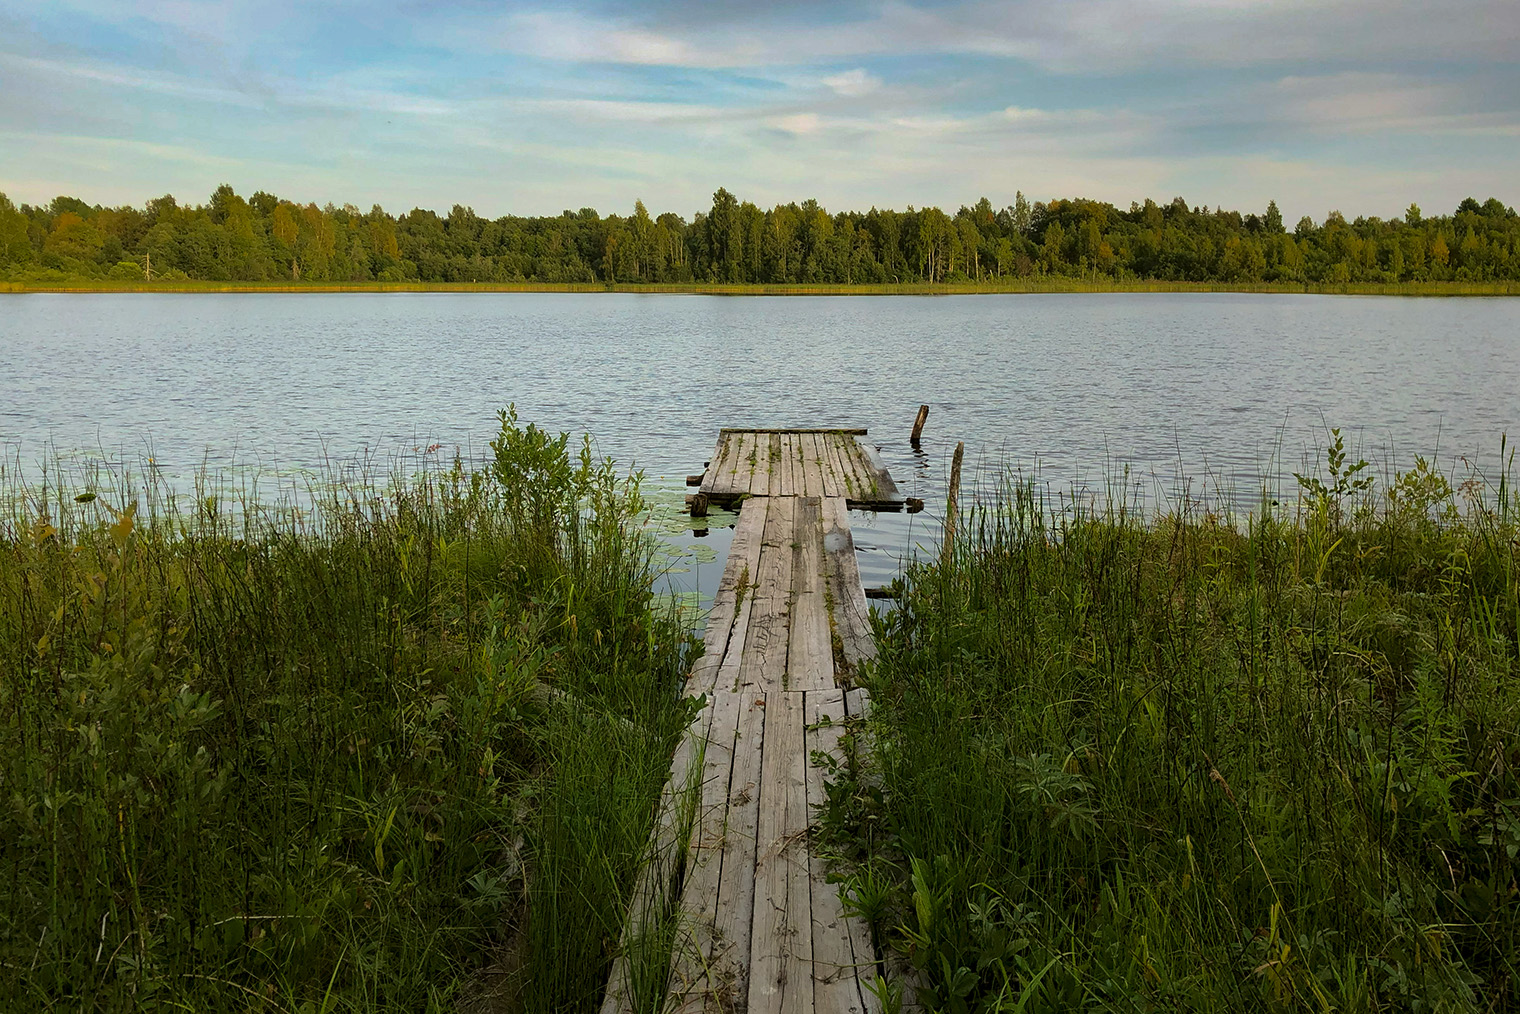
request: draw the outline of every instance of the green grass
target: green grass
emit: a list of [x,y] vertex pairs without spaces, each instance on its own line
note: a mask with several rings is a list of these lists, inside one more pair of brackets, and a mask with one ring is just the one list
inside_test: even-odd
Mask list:
[[882,940],[916,966],[931,1011],[1506,1011],[1520,1009],[1520,670],[1520,516],[1507,481],[1470,476],[1457,487],[1422,464],[1381,489],[1331,451],[1331,470],[1294,510],[1265,501],[1250,517],[1226,518],[1189,504],[1153,518],[1116,506],[1046,503],[1033,489],[1010,482],[998,502],[967,514],[954,552],[908,571],[899,610],[881,621],[881,656],[865,676],[877,708],[866,727],[874,747],[871,772],[839,782],[824,831],[853,865],[850,895]]
[[0,293],[51,292],[606,292],[735,295],[929,295],[1075,292],[1082,293],[1129,292],[1238,292],[1426,296],[1487,296],[1520,295],[1520,281],[1476,282],[1445,281],[1388,283],[1194,282],[1099,279],[1052,275],[978,282],[819,284],[706,283],[579,283],[523,282],[482,283],[384,282],[329,283],[180,281],[158,282],[75,279],[29,282],[0,280]]
[[506,415],[491,469],[399,479],[387,491],[331,487],[305,512],[140,487],[135,503],[87,492],[82,482],[0,476],[9,510],[0,526],[0,992],[7,1009],[103,1011],[593,1011],[599,1001],[675,740],[690,716],[679,692],[691,638],[652,597],[653,546],[634,521],[641,508],[637,484]]

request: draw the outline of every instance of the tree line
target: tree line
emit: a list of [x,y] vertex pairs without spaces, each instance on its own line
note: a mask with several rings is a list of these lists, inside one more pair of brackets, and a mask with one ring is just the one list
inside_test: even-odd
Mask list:
[[380,208],[295,203],[261,191],[246,199],[222,184],[205,204],[183,205],[168,195],[138,207],[105,207],[62,195],[46,205],[18,205],[0,193],[0,278],[25,281],[179,279],[238,282],[504,282],[816,284],[986,282],[1040,275],[1126,280],[1323,283],[1520,280],[1520,216],[1496,199],[1464,199],[1450,215],[1427,217],[1413,204],[1399,217],[1347,219],[1332,210],[1321,223],[1305,216],[1289,231],[1274,201],[1260,214],[1190,206],[1181,196],[1163,205],[1149,199],[1123,210],[1109,203],[1078,199],[1031,203],[1022,193],[1001,209],[985,198],[952,214],[936,207],[828,213],[815,199],[763,209],[719,188],[710,208],[687,219],[670,212],[651,217],[641,200],[627,216],[584,208],[554,216],[484,218],[458,204],[445,215],[417,208],[397,217]]

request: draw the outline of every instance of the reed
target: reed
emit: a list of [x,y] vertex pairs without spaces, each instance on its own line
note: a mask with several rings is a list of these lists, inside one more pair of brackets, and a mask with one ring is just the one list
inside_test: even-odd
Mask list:
[[0,994],[18,1009],[264,1011],[408,1010],[589,1011],[597,1003],[674,742],[689,716],[678,691],[692,640],[652,596],[654,546],[639,524],[638,482],[504,413],[491,467],[399,477],[383,490],[338,482],[314,491],[301,511],[227,496],[210,482],[184,498],[150,481],[135,497],[91,492],[52,473],[36,484],[5,474],[7,513],[0,527]]
[[1349,465],[1337,437],[1319,474],[1304,477],[1295,507],[1270,499],[1240,517],[1181,502],[1152,517],[1115,502],[1049,501],[1034,487],[1010,479],[996,499],[965,514],[953,553],[916,563],[904,576],[900,609],[879,620],[880,657],[866,677],[873,699],[871,767],[840,782],[823,833],[854,866],[847,892],[884,942],[906,955],[930,1010],[954,1012],[1109,1010],[1499,1011],[1520,1009],[1520,683],[1516,683],[1520,591],[1520,521],[1508,475],[1444,477],[1423,462],[1377,488],[1366,465]]

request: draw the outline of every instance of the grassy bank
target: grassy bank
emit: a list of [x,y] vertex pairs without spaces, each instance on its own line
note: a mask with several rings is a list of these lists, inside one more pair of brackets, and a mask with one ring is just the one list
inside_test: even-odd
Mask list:
[[836,847],[857,865],[849,889],[880,937],[917,965],[932,1011],[1503,1011],[1520,1009],[1520,729],[1517,630],[1520,619],[1520,515],[1506,481],[1451,483],[1421,465],[1380,488],[1332,454],[1331,471],[1306,487],[1301,510],[1265,505],[1239,524],[1186,505],[1156,520],[1109,508],[1049,504],[1031,489],[1011,484],[997,504],[972,513],[952,554],[910,570],[899,610],[884,621],[880,659],[871,672],[875,777],[842,782],[825,826]]
[[507,416],[490,470],[409,478],[387,491],[326,489],[312,512],[271,512],[204,494],[190,502],[151,489],[129,502],[70,483],[4,481],[12,509],[0,524],[0,991],[18,1009],[320,1012],[346,1010],[592,1011],[598,1001],[675,737],[688,718],[678,693],[689,637],[651,598],[652,546],[633,522],[641,509],[636,483]]
[[602,292],[731,295],[941,295],[1018,293],[1191,292],[1244,292],[1317,294],[1415,296],[1491,296],[1520,295],[1520,282],[1434,282],[1309,284],[1293,283],[1203,283],[1156,281],[1093,281],[1063,276],[1040,276],[987,282],[825,285],[795,285],[696,283],[649,284],[627,283],[413,283],[374,282],[343,284],[314,283],[310,284],[185,281],[155,282],[122,282],[88,279],[38,282],[0,281],[0,293],[51,292],[277,292],[286,293],[309,292]]

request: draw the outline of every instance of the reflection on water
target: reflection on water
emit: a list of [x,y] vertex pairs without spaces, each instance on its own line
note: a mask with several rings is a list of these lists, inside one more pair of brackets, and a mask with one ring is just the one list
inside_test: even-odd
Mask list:
[[[1033,295],[916,298],[737,298],[669,295],[449,294],[146,295],[0,296],[0,438],[6,458],[30,464],[52,445],[136,464],[147,458],[171,482],[236,459],[268,489],[322,473],[324,462],[380,472],[398,451],[424,459],[483,456],[500,406],[516,401],[521,417],[549,428],[594,433],[599,451],[644,467],[650,488],[678,504],[686,476],[710,457],[719,426],[864,426],[905,494],[926,500],[925,514],[852,516],[866,584],[889,582],[905,546],[932,540],[943,505],[943,478],[956,440],[966,441],[966,490],[988,492],[1009,468],[1056,494],[1219,498],[1249,503],[1323,444],[1326,425],[1344,426],[1353,455],[1406,464],[1420,453],[1451,469],[1458,461],[1493,462],[1501,432],[1515,432],[1520,378],[1520,300],[1173,294]],[[730,535],[715,518],[705,539],[677,533],[675,545],[712,547],[708,561],[686,560],[671,584],[712,593]],[[920,452],[907,438],[919,403],[932,405]]]

